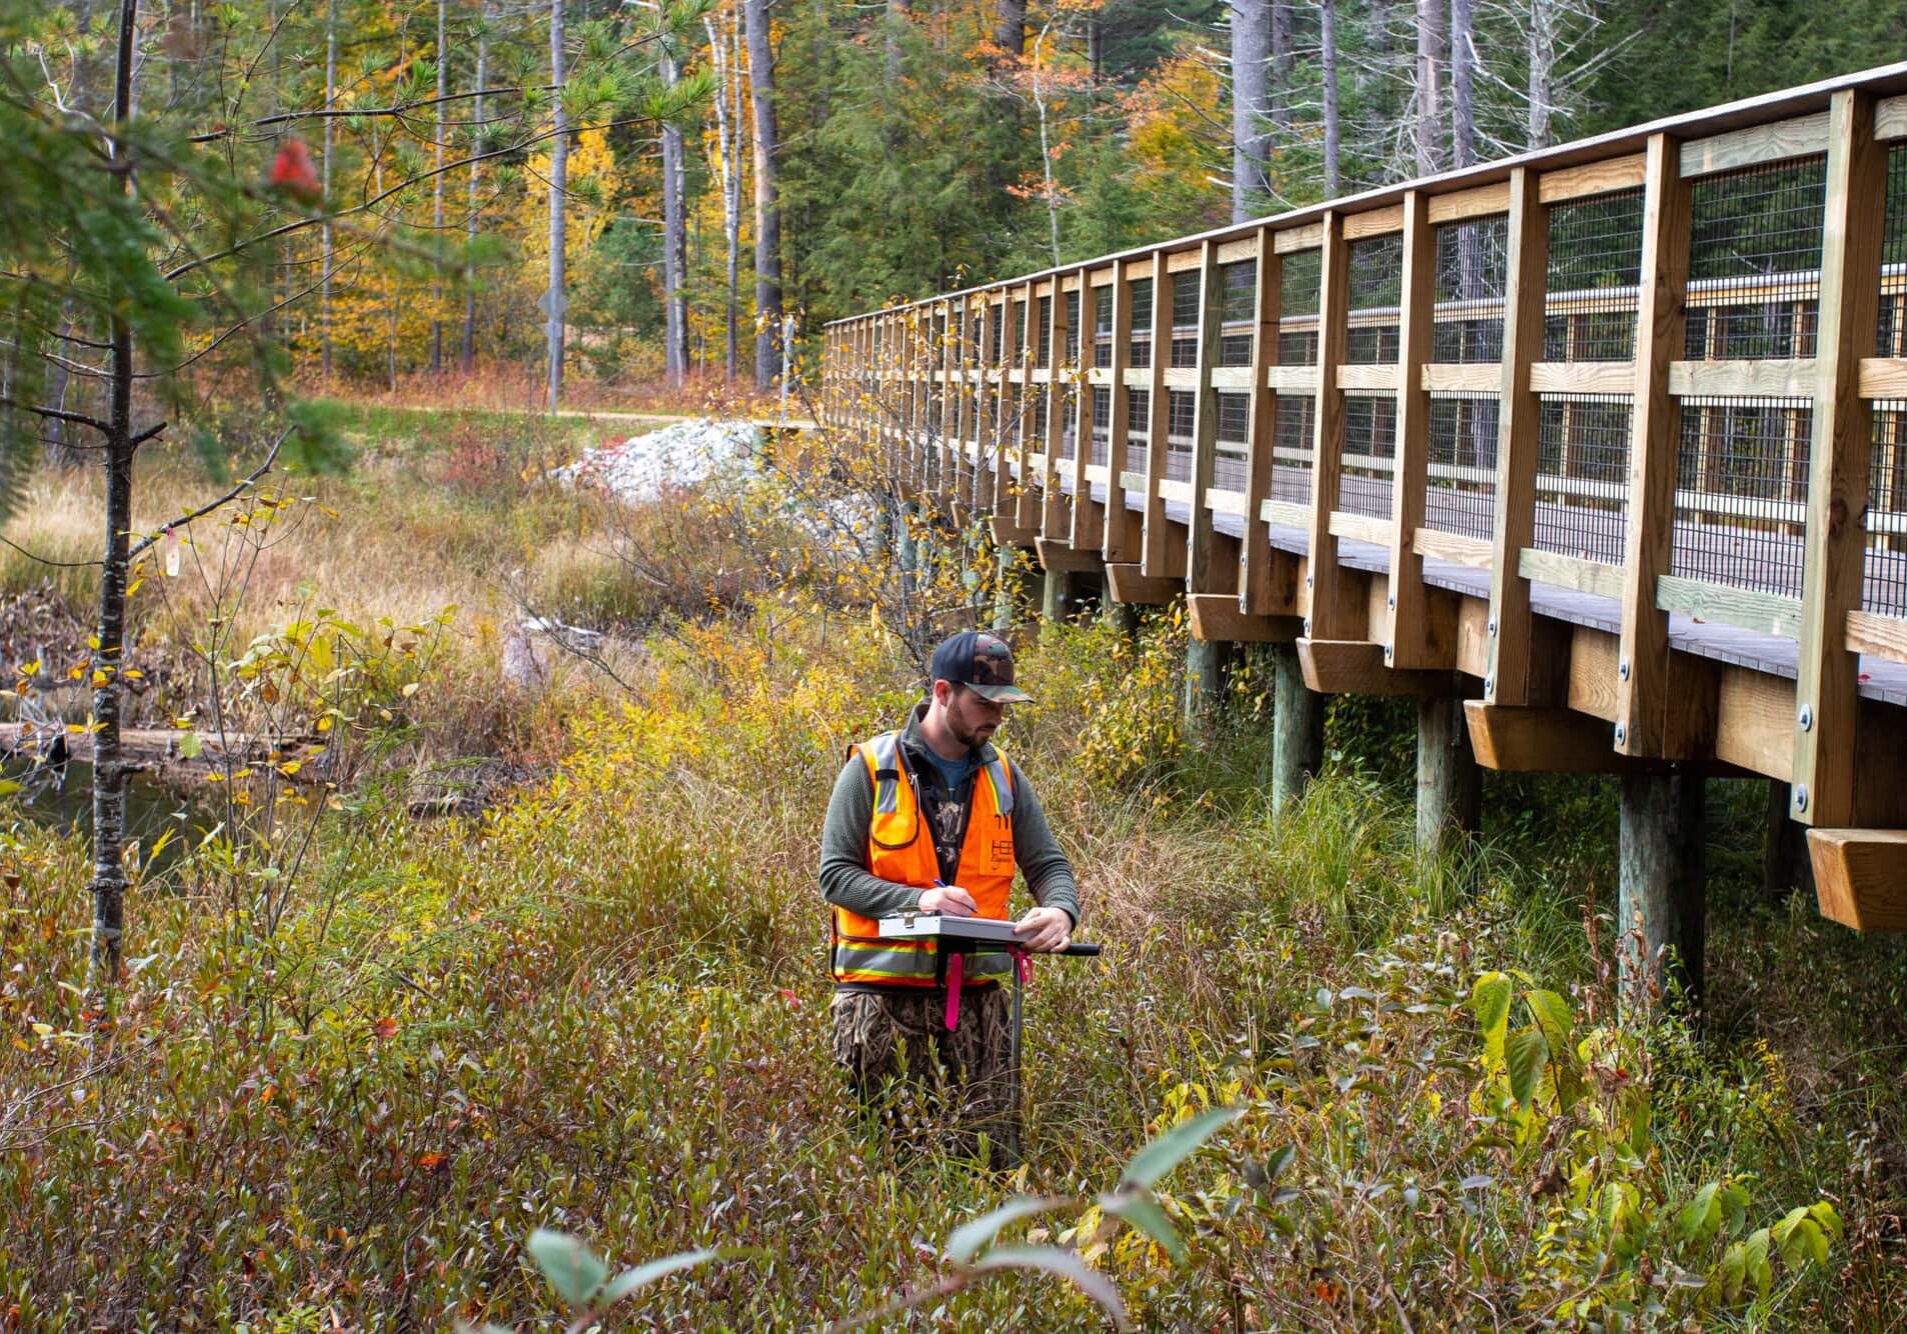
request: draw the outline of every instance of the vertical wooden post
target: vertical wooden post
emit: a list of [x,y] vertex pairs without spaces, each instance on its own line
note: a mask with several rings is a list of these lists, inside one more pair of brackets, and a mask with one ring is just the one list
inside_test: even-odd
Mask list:
[[1858,656],[1845,646],[1846,614],[1861,607],[1866,537],[1863,515],[1868,501],[1873,428],[1871,403],[1859,393],[1859,359],[1873,348],[1878,318],[1879,275],[1886,197],[1886,150],[1874,139],[1874,103],[1870,94],[1849,90],[1834,94],[1830,116],[1817,349],[1796,696],[1797,705],[1791,808],[1795,818],[1820,827],[1854,822],[1854,763],[1858,717]]
[[1168,447],[1169,401],[1165,381],[1171,343],[1172,279],[1168,271],[1166,251],[1160,250],[1153,254],[1152,283],[1152,308],[1149,387],[1141,572],[1145,577],[1164,577],[1169,571],[1165,502],[1158,485],[1165,478]]
[[1543,355],[1548,254],[1548,210],[1540,200],[1537,172],[1518,167],[1511,173],[1505,318],[1497,448],[1487,660],[1483,697],[1489,703],[1511,705],[1529,704],[1531,617],[1529,582],[1519,574],[1520,552],[1534,544],[1535,484],[1538,466],[1540,405],[1530,386],[1530,366]]
[[[1007,359],[1006,349],[1009,344],[1007,320],[1011,308],[1010,291],[1001,287],[990,295],[986,327],[986,345],[983,395],[985,407],[982,434],[976,467],[973,515],[983,522],[987,516],[997,511],[1000,463],[1002,455],[1001,433],[1006,414]],[[995,297],[1002,316],[996,331],[992,316]]]
[[1240,611],[1261,616],[1272,612],[1272,554],[1262,508],[1269,496],[1274,461],[1276,396],[1267,385],[1267,368],[1278,363],[1279,311],[1282,259],[1275,251],[1272,230],[1262,227],[1256,233],[1256,262],[1246,475],[1246,511],[1241,542],[1239,586]]
[[1073,609],[1072,575],[1067,571],[1048,569],[1041,574],[1041,616],[1045,621],[1058,621],[1067,618]]
[[1461,692],[1421,697],[1418,706],[1418,740],[1416,797],[1416,841],[1419,852],[1430,857],[1442,855],[1479,828],[1481,809],[1481,772],[1470,746]]
[[1301,795],[1307,782],[1321,770],[1323,753],[1324,696],[1310,691],[1304,683],[1299,655],[1289,644],[1272,645],[1274,668],[1274,750],[1271,783],[1271,804],[1275,815]]
[[1108,424],[1099,420],[1094,410],[1095,395],[1091,368],[1095,367],[1099,295],[1088,270],[1082,270],[1079,311],[1078,407],[1076,413],[1076,449],[1072,468],[1073,496],[1070,520],[1066,534],[1069,545],[1079,550],[1096,551],[1100,549],[1104,525],[1104,510],[1092,497],[1088,469],[1091,465],[1094,431]]
[[1037,531],[1039,519],[1039,481],[1031,461],[1032,445],[1040,444],[1042,456],[1050,449],[1049,443],[1038,439],[1046,423],[1044,410],[1046,395],[1036,382],[1040,359],[1039,310],[1035,283],[1030,281],[1023,286],[1024,336],[1021,361],[1022,375],[1019,409],[1020,429],[1019,470],[1013,520],[1017,529]]
[[939,513],[950,517],[953,508],[955,472],[961,445],[964,370],[961,355],[961,341],[964,324],[964,302],[957,300],[944,301],[940,428],[935,450],[933,474],[930,480]]
[[1066,529],[1064,509],[1066,498],[1061,487],[1059,462],[1064,426],[1066,396],[1074,391],[1067,376],[1064,358],[1065,339],[1068,327],[1063,275],[1054,273],[1049,311],[1046,369],[1048,380],[1045,408],[1044,450],[1042,455],[1039,533],[1042,537],[1057,538],[1064,536]]
[[1680,978],[1693,1007],[1699,1004],[1703,979],[1705,834],[1704,779],[1688,775],[1632,774],[1621,778],[1618,923],[1620,994],[1630,1013],[1644,1011],[1667,982],[1658,960],[1666,946],[1677,958]]
[[1666,614],[1657,607],[1656,581],[1670,569],[1679,437],[1679,404],[1668,387],[1668,364],[1681,354],[1684,334],[1683,299],[1688,270],[1690,194],[1680,173],[1678,145],[1665,134],[1651,135],[1646,150],[1635,373],[1622,587],[1615,750],[1632,755],[1662,755],[1668,743],[1669,649]]
[[1395,450],[1392,492],[1388,611],[1389,622],[1384,638],[1386,663],[1394,668],[1422,668],[1430,665],[1421,557],[1414,550],[1414,537],[1425,517],[1429,437],[1429,397],[1422,384],[1423,367],[1430,359],[1435,291],[1435,239],[1428,221],[1427,202],[1421,191],[1411,190],[1405,195]]
[[1130,563],[1140,559],[1143,517],[1134,513],[1127,504],[1123,475],[1128,466],[1128,437],[1131,429],[1127,377],[1130,366],[1130,347],[1133,317],[1130,280],[1125,262],[1114,263],[1113,306],[1112,398],[1108,437],[1108,477],[1102,555],[1108,563]]
[[1312,494],[1306,587],[1306,635],[1318,639],[1344,639],[1348,607],[1343,595],[1337,560],[1337,538],[1330,532],[1329,519],[1339,500],[1343,428],[1343,395],[1337,384],[1337,373],[1347,354],[1348,256],[1341,213],[1331,209],[1323,219],[1322,230],[1317,399],[1314,423]]
[[[1195,373],[1194,442],[1190,481],[1190,514],[1187,529],[1186,569],[1189,592],[1232,592],[1236,590],[1237,560],[1217,558],[1222,543],[1207,499],[1215,471],[1218,406],[1211,376],[1219,358],[1223,311],[1217,244],[1208,238],[1201,246],[1199,289],[1200,299]],[[1209,675],[1214,686],[1222,673],[1215,671]]]

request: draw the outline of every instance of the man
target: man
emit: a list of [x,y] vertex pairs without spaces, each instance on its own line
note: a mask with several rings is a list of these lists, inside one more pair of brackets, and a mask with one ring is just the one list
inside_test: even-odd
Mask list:
[[942,1078],[958,1090],[962,1122],[972,1126],[998,1122],[1010,1099],[1009,1000],[1005,987],[1017,962],[1005,951],[960,957],[956,995],[949,997],[948,972],[955,959],[932,941],[882,940],[877,919],[909,911],[1005,919],[1015,872],[1023,875],[1036,902],[1014,928],[1023,951],[1063,950],[1078,918],[1077,890],[1070,863],[1053,838],[1030,782],[990,744],[1008,704],[1031,701],[1015,684],[1008,646],[993,635],[966,630],[940,643],[931,660],[928,698],[912,710],[903,728],[853,746],[835,785],[823,833],[819,883],[832,915],[830,964],[838,987],[831,1007],[833,1052],[863,1099],[874,1100],[895,1077]]

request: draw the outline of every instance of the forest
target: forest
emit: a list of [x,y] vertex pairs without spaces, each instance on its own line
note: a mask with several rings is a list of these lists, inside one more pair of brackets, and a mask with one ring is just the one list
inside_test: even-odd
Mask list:
[[[1424,838],[1415,702],[1382,694],[1319,695],[1315,760],[1300,791],[1277,779],[1285,664],[1273,645],[1241,644],[1217,678],[1184,587],[1139,607],[1042,572],[1033,530],[923,521],[893,448],[843,422],[838,320],[1890,64],[1907,45],[1907,11],[1879,0],[1821,9],[1787,0],[869,0],[67,0],[0,8],[0,1329],[1892,1328],[1907,1290],[1907,1101],[1898,1089],[1907,957],[1896,935],[1848,931],[1821,916],[1761,778],[1706,781],[1707,963],[1700,989],[1631,990],[1618,902],[1619,778],[1492,771],[1464,838]],[[973,1129],[938,1068],[871,1097],[843,1071],[838,916],[815,878],[844,753],[911,715],[936,641],[964,628],[999,630],[1028,692],[1000,729],[1078,883],[1080,959],[1028,956],[1011,1130]]]

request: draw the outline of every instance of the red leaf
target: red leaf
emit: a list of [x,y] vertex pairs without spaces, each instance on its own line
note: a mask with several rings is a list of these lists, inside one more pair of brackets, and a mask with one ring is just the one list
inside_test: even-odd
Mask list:
[[779,988],[779,996],[791,1007],[800,1007],[800,998],[796,991],[788,988]]
[[386,1016],[377,1021],[373,1027],[373,1032],[378,1039],[388,1040],[395,1036],[398,1031],[398,1023],[394,1018]]
[[270,172],[269,183],[272,188],[282,190],[301,202],[309,204],[317,202],[322,196],[321,186],[306,145],[300,139],[292,138],[287,140],[279,150]]

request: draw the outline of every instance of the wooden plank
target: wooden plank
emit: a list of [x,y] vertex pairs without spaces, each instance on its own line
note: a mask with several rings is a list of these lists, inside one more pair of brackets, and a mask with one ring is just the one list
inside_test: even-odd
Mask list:
[[1878,282],[1886,201],[1887,151],[1874,140],[1874,101],[1870,94],[1847,91],[1833,95],[1820,275],[1818,366],[1812,420],[1796,698],[1797,706],[1791,816],[1810,825],[1843,825],[1854,818],[1854,756],[1858,729],[1858,659],[1845,646],[1846,613],[1861,608],[1866,538],[1860,517],[1868,502],[1873,429],[1872,403],[1859,394],[1859,358],[1873,349],[1878,317]]
[[1639,153],[1545,172],[1540,175],[1538,186],[1539,201],[1545,205],[1641,186],[1644,179],[1645,154]]
[[1626,525],[1616,748],[1632,755],[1662,754],[1667,734],[1669,655],[1666,614],[1655,603],[1656,580],[1669,572],[1679,436],[1679,404],[1668,388],[1668,366],[1684,346],[1683,292],[1687,276],[1690,206],[1688,184],[1679,171],[1676,144],[1663,134],[1648,140],[1635,369]]
[[1295,617],[1248,614],[1240,610],[1238,597],[1225,593],[1187,593],[1187,602],[1192,637],[1209,642],[1265,643],[1292,643],[1301,635],[1301,622]]
[[997,547],[1032,547],[1038,536],[1033,529],[1017,525],[1010,515],[996,514],[988,521],[993,544]]
[[1824,917],[1859,931],[1907,931],[1907,829],[1814,828],[1808,831],[1807,843],[1815,879],[1818,909]]
[[[1076,424],[1077,442],[1072,476],[1073,492],[1068,541],[1076,548],[1098,551],[1103,544],[1105,504],[1092,498],[1091,476],[1095,432],[1109,424],[1098,420],[1095,411],[1095,374],[1097,327],[1100,302],[1112,299],[1109,289],[1087,284],[1081,291],[1078,317],[1080,329],[1079,347],[1080,372],[1086,383],[1080,390]],[[1114,392],[1108,391],[1108,416]],[[1108,435],[1109,458],[1111,440]]]
[[1164,496],[1159,493],[1159,483],[1165,480],[1168,454],[1169,400],[1166,391],[1166,374],[1170,351],[1173,290],[1165,252],[1160,251],[1153,258],[1148,417],[1142,540],[1140,563],[1146,577],[1163,577],[1176,573],[1171,564],[1183,555],[1183,544],[1170,541]]
[[1895,357],[1865,357],[1861,359],[1859,375],[1859,394],[1867,398],[1907,398],[1907,358]]
[[1340,215],[1334,210],[1325,214],[1321,253],[1317,404],[1314,417],[1311,511],[1308,517],[1306,632],[1325,640],[1344,637],[1347,627],[1348,607],[1337,557],[1337,538],[1330,530],[1330,518],[1339,501],[1343,431],[1343,395],[1336,387],[1336,376],[1347,354],[1348,253]]
[[1039,564],[1048,572],[1074,573],[1081,572],[1097,573],[1103,570],[1105,563],[1101,554],[1096,550],[1074,548],[1062,539],[1040,536],[1034,542]]
[[1636,371],[1634,362],[1537,362],[1530,366],[1530,391],[1537,394],[1633,394],[1636,384]]
[[1171,252],[1165,255],[1165,267],[1167,272],[1175,274],[1199,269],[1202,262],[1202,248],[1196,246],[1192,248]]
[[1129,464],[1130,403],[1126,381],[1129,371],[1133,311],[1130,285],[1124,266],[1120,266],[1120,276],[1113,286],[1111,413],[1108,440],[1108,487],[1101,551],[1108,563],[1136,563],[1142,551],[1143,518],[1126,504],[1125,471]]
[[1587,626],[1572,626],[1569,638],[1569,663],[1564,685],[1564,699],[1569,708],[1614,723],[1620,703],[1617,688],[1619,681],[1619,640],[1617,636]]
[[1238,605],[1243,613],[1265,615],[1272,610],[1272,567],[1277,555],[1270,547],[1262,507],[1269,497],[1273,469],[1274,435],[1276,397],[1266,388],[1267,371],[1278,359],[1279,303],[1282,261],[1272,248],[1273,233],[1261,227],[1256,234],[1253,338],[1248,409],[1248,431]]
[[1280,229],[1273,234],[1273,249],[1277,254],[1282,255],[1320,247],[1323,243],[1324,227],[1322,221]]
[[1848,653],[1865,653],[1899,662],[1907,662],[1907,620],[1850,609],[1846,616],[1845,646]]
[[1292,502],[1265,500],[1260,507],[1260,516],[1269,524],[1303,529],[1308,527],[1311,511],[1309,507]]
[[1472,395],[1494,395],[1501,390],[1501,372],[1498,365],[1486,363],[1463,364],[1445,363],[1432,363],[1421,366],[1418,379],[1422,390],[1430,392],[1462,393]]
[[1718,672],[1714,753],[1718,759],[1784,782],[1791,778],[1794,701],[1793,682],[1749,668],[1725,664]]
[[1266,385],[1276,393],[1306,396],[1316,393],[1319,382],[1317,367],[1298,365],[1271,365],[1266,368],[1265,377]]
[[1821,153],[1829,149],[1829,112],[1823,111],[1769,124],[1756,125],[1682,143],[1679,154],[1679,171],[1684,178],[1731,170],[1769,162]]
[[1376,546],[1390,547],[1392,538],[1392,522],[1371,516],[1335,510],[1329,517],[1329,531],[1333,536],[1366,542]]
[[1296,641],[1305,683],[1310,690],[1331,694],[1398,695],[1418,696],[1448,693],[1451,683],[1449,672],[1393,670],[1385,666],[1382,644],[1358,640],[1325,640],[1302,637]]
[[1189,482],[1191,513],[1186,533],[1186,575],[1188,592],[1237,594],[1239,574],[1233,540],[1218,533],[1212,511],[1203,501],[1213,482],[1217,448],[1218,402],[1211,375],[1219,357],[1223,314],[1220,272],[1220,247],[1208,239],[1201,248],[1202,262],[1199,271],[1199,305],[1192,461]]
[[1486,540],[1420,527],[1413,534],[1412,549],[1417,555],[1446,561],[1471,568],[1487,570],[1492,567],[1493,553],[1491,543]]
[[1510,186],[1506,181],[1432,196],[1428,199],[1428,222],[1433,225],[1505,212],[1509,206]]
[[1656,601],[1660,609],[1757,632],[1793,638],[1798,635],[1801,622],[1801,605],[1798,599],[1691,579],[1664,575],[1657,579]]
[[1606,722],[1568,708],[1492,705],[1480,699],[1464,701],[1464,711],[1472,750],[1480,766],[1502,772],[1583,773],[1625,773],[1647,762],[1615,753],[1611,745],[1611,730]]
[[[1050,388],[1047,393],[1040,484],[1041,488],[1040,527],[1042,536],[1060,538],[1070,527],[1070,515],[1067,511],[1070,501],[1060,483],[1060,460],[1067,395],[1077,395],[1077,387],[1069,382],[1065,373],[1064,352],[1068,325],[1063,291],[1055,291],[1049,304],[1047,338],[1048,342],[1047,377]],[[1076,454],[1081,443],[1075,438]]]
[[1254,370],[1250,367],[1235,367],[1213,366],[1209,372],[1209,381],[1212,388],[1221,390],[1248,391],[1254,386]]
[[1525,547],[1518,554],[1518,571],[1522,578],[1618,600],[1623,596],[1622,568],[1562,554]]
[[1430,356],[1436,272],[1436,245],[1423,192],[1414,189],[1406,194],[1404,205],[1397,392],[1396,438],[1391,498],[1388,616],[1381,621],[1386,660],[1394,668],[1421,669],[1432,665],[1426,621],[1422,563],[1412,540],[1425,519],[1429,440],[1429,401],[1422,374]]
[[1254,234],[1246,237],[1218,243],[1216,259],[1219,264],[1224,265],[1255,259],[1258,252],[1258,239]]
[[1399,366],[1386,364],[1358,364],[1354,365],[1338,365],[1334,377],[1334,384],[1341,391],[1395,392],[1400,382]]
[[1669,392],[1680,397],[1809,397],[1813,392],[1818,377],[1814,359],[1789,359],[1785,360],[1673,361],[1669,369]]
[[1400,231],[1404,225],[1403,204],[1393,206],[1344,215],[1342,219],[1342,237],[1347,242]]
[[1876,106],[1875,117],[1875,139],[1885,141],[1907,137],[1907,94],[1880,99]]
[[1115,602],[1143,605],[1164,605],[1183,592],[1183,582],[1179,580],[1144,576],[1137,562],[1109,562],[1104,566],[1110,595]]

